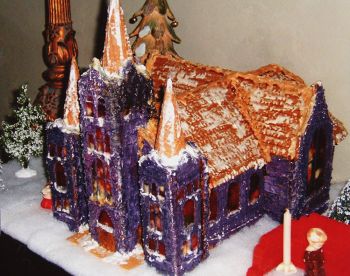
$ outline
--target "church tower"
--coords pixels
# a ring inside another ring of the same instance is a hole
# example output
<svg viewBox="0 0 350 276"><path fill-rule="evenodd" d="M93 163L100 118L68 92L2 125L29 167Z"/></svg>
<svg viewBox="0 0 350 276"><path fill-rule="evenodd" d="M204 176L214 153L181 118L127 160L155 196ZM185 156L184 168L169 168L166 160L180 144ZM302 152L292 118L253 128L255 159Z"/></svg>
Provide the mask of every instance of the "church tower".
<svg viewBox="0 0 350 276"><path fill-rule="evenodd" d="M123 11L118 0L111 0L109 5L103 57L101 61L94 59L91 68L83 74L79 83L80 102L82 109L80 121L81 125L85 178L89 200L89 227L93 238L102 246L111 251L127 252L133 250L137 242L137 230L140 223L139 194L137 167L137 128L145 124L148 119L148 102L151 96L152 85L143 65L134 63L132 56L124 20Z"/></svg>
<svg viewBox="0 0 350 276"><path fill-rule="evenodd" d="M67 223L70 230L77 231L80 225L87 223L87 204L85 187L82 181L82 170L80 144L80 135L79 118L80 114L77 83L79 78L79 69L75 57L72 57L69 79L64 108L64 119L56 119L53 123L49 123L47 127L47 144L48 154L46 158L53 203L53 213L56 218Z"/></svg>
<svg viewBox="0 0 350 276"><path fill-rule="evenodd" d="M140 159L140 167L139 171L140 175L143 239L145 258L149 264L164 272L174 275L180 275L196 266L207 254L208 247L205 235L207 221L205 208L208 188L205 173L205 162L198 151L191 145L185 143L185 139L181 127L175 96L173 92L171 80L168 80L163 102L156 140L154 149Z"/></svg>

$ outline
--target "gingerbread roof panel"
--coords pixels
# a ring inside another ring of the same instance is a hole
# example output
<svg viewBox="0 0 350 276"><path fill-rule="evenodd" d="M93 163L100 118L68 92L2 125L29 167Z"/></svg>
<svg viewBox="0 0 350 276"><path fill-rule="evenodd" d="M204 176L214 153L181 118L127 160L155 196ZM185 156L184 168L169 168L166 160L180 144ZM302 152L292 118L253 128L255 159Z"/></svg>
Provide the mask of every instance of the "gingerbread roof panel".
<svg viewBox="0 0 350 276"><path fill-rule="evenodd" d="M208 160L208 164L210 175L210 185L213 187L219 185L251 168L256 168L264 165L265 159L259 145L259 141L256 138L250 126L241 113L235 102L236 96L236 91L231 85L230 80L224 80L199 87L197 90L182 94L177 96L178 108L181 121L181 126L187 141L193 142L197 145L201 152ZM155 132L154 120L146 128L140 131L140 135L151 144L154 144L155 136Z"/></svg>
<svg viewBox="0 0 350 276"><path fill-rule="evenodd" d="M152 77L156 99L159 97L158 92L163 88L168 78L172 78L174 91L177 95L192 90L200 86L211 82L216 81L233 72L228 70L215 67L211 67L203 65L192 63L188 61L170 56L158 55L154 55L149 60L146 66Z"/></svg>
<svg viewBox="0 0 350 276"><path fill-rule="evenodd" d="M306 86L306 85L303 79L284 68L278 65L274 64L270 64L257 69L252 71L246 72L247 74L251 74L267 79L275 81L284 82L291 84L293 84L299 86Z"/></svg>
<svg viewBox="0 0 350 276"><path fill-rule="evenodd" d="M158 55L149 60L148 67L154 82L155 92L165 85L167 77L171 75L178 103L182 129L185 134L187 141L195 142L208 161L211 177L210 182L213 187L253 167L259 166L265 161L269 161L270 156L280 156L292 161L298 157L301 138L304 134L315 104L316 90L314 86L308 87L302 79L282 67L275 65L269 65L247 73L240 73L218 68L195 64L188 61L167 56ZM341 141L347 133L341 123L334 118L334 135L336 143ZM148 130L146 139L152 137L150 144L154 145L154 138Z"/></svg>
<svg viewBox="0 0 350 276"><path fill-rule="evenodd" d="M242 103L245 107L243 112L255 131L258 138L271 155L281 156L289 159L293 159L297 157L298 153L300 138L304 133L313 109L316 92L314 87L301 87L286 83L267 79L247 74L237 74L232 77L238 81L238 93Z"/></svg>

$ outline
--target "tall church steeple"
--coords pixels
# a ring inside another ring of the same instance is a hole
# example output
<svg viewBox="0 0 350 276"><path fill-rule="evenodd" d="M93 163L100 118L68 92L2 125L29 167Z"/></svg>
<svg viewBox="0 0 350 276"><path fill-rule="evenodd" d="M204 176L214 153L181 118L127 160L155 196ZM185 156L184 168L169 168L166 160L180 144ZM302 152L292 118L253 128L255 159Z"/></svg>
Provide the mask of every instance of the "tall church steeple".
<svg viewBox="0 0 350 276"><path fill-rule="evenodd" d="M155 148L158 152L160 156L165 156L169 158L173 157L179 154L181 150L185 148L185 141L184 136L182 132L180 120L178 113L178 108L174 93L173 92L172 83L171 79L168 79L162 107L161 115L158 130L156 141Z"/></svg>
<svg viewBox="0 0 350 276"><path fill-rule="evenodd" d="M79 132L80 127L79 126L79 121L80 111L78 99L78 88L77 84L80 76L78 67L77 62L75 57L73 57L71 63L69 79L68 86L66 93L66 98L64 108L64 122L66 127L72 130Z"/></svg>
<svg viewBox="0 0 350 276"><path fill-rule="evenodd" d="M125 60L132 57L132 53L126 28L123 11L120 5L120 0L110 0L108 12L108 16L106 28L105 41L103 54L102 61L102 65L105 69L111 73L118 72L120 67Z"/></svg>

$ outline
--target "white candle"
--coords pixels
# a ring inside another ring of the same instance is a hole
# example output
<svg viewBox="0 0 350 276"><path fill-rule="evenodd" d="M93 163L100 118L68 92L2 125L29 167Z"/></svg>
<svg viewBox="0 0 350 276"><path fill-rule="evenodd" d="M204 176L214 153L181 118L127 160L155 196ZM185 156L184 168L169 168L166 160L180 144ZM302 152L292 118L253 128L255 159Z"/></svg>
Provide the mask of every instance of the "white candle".
<svg viewBox="0 0 350 276"><path fill-rule="evenodd" d="M278 271L283 271L285 275L286 274L293 274L297 272L296 268L291 262L291 215L288 209L287 208L284 214L283 225L283 262L275 269Z"/></svg>
<svg viewBox="0 0 350 276"><path fill-rule="evenodd" d="M283 225L283 263L287 265L289 265L291 262L291 215L288 209L287 208L284 214Z"/></svg>

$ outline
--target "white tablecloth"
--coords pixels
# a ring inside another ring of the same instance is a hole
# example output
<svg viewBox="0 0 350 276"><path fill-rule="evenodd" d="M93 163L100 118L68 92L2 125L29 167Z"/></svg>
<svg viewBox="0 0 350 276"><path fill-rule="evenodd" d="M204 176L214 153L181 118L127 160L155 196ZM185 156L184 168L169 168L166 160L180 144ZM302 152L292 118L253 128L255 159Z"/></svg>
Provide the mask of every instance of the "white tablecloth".
<svg viewBox="0 0 350 276"><path fill-rule="evenodd" d="M13 175L19 168L18 163L12 161L3 166L3 177L6 189L0 192L1 230L12 237L27 245L29 249L61 267L72 274L79 275L156 275L156 270L145 263L131 271L127 271L116 265L106 263L81 248L71 243L65 239L72 235L65 224L54 219L51 212L40 207L41 196L40 191L46 182L41 159L35 159L31 161L30 166L38 171L38 175L30 179L18 179ZM278 224L265 216L255 224L240 231L210 251L210 257L192 271L190 275L217 275L224 276L245 275L247 270L251 266L253 250L261 235L274 228ZM335 198L344 184L340 183L332 185L331 198Z"/></svg>

